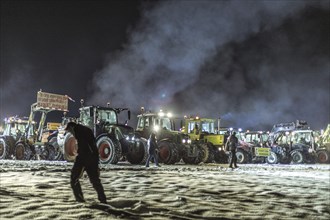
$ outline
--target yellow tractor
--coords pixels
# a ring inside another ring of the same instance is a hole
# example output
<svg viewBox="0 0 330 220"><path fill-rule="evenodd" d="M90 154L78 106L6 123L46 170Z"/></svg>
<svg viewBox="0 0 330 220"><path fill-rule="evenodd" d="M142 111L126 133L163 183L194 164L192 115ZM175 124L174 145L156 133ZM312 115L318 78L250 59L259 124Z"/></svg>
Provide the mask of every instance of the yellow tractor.
<svg viewBox="0 0 330 220"><path fill-rule="evenodd" d="M184 123L184 127L181 129L183 133L188 134L192 142L197 144L202 150L203 154L202 158L202 162L206 163L210 163L214 162L219 163L227 163L228 157L225 152L224 146L225 144L225 134L215 131L215 120L209 118L189 117L185 117Z"/></svg>

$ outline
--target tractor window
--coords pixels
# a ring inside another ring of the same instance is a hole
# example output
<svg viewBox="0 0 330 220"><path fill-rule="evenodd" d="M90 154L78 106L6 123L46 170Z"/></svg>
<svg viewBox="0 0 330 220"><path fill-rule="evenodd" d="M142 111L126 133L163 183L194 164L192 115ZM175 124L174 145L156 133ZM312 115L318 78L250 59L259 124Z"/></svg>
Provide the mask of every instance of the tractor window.
<svg viewBox="0 0 330 220"><path fill-rule="evenodd" d="M3 134L4 135L10 135L11 128L11 124L6 124L5 127Z"/></svg>
<svg viewBox="0 0 330 220"><path fill-rule="evenodd" d="M145 127L150 127L151 123L151 118L150 117L146 117L144 123L145 123Z"/></svg>
<svg viewBox="0 0 330 220"><path fill-rule="evenodd" d="M202 132L215 133L214 128L214 123L210 122L202 122L201 125Z"/></svg>
<svg viewBox="0 0 330 220"><path fill-rule="evenodd" d="M195 126L195 122L189 122L188 127L188 133L193 133Z"/></svg>
<svg viewBox="0 0 330 220"><path fill-rule="evenodd" d="M160 123L161 128L168 130L172 130L171 121L169 118L163 118L160 120L161 124Z"/></svg>
<svg viewBox="0 0 330 220"><path fill-rule="evenodd" d="M80 111L80 122L84 125L90 127L90 128L93 127L93 120L91 116L90 115L90 109L84 109Z"/></svg>
<svg viewBox="0 0 330 220"><path fill-rule="evenodd" d="M266 142L268 140L269 136L268 134L261 134L261 138L263 142Z"/></svg>
<svg viewBox="0 0 330 220"><path fill-rule="evenodd" d="M111 124L117 124L117 116L115 112L116 111L99 111L98 114L98 120L101 121L107 122Z"/></svg>
<svg viewBox="0 0 330 220"><path fill-rule="evenodd" d="M26 128L27 124L18 124L17 126L17 130L21 132L22 133L24 133Z"/></svg>
<svg viewBox="0 0 330 220"><path fill-rule="evenodd" d="M139 116L138 121L137 128L144 128L144 118L140 117Z"/></svg>

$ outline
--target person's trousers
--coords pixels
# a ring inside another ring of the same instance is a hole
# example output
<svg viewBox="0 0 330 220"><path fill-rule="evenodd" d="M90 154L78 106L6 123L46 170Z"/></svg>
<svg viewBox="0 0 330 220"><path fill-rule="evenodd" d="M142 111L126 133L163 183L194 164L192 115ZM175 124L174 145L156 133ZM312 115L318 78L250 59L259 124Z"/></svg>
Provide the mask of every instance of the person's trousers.
<svg viewBox="0 0 330 220"><path fill-rule="evenodd" d="M148 168L150 160L153 158L155 162L155 165L158 166L159 165L158 162L158 156L156 151L152 153L149 153L149 155L146 162L146 165Z"/></svg>
<svg viewBox="0 0 330 220"><path fill-rule="evenodd" d="M237 161L236 150L231 150L231 153L232 157L231 155L230 165L228 166L232 167L233 163L236 168L237 166Z"/></svg>
<svg viewBox="0 0 330 220"><path fill-rule="evenodd" d="M76 201L80 202L84 202L84 199L81 187L79 180L85 170L93 187L96 191L98 195L98 198L101 203L106 203L106 198L103 187L100 180L99 175L99 173L98 162L92 161L86 161L86 159L83 163L80 159L76 159L76 160L71 171L71 187L73 191Z"/></svg>

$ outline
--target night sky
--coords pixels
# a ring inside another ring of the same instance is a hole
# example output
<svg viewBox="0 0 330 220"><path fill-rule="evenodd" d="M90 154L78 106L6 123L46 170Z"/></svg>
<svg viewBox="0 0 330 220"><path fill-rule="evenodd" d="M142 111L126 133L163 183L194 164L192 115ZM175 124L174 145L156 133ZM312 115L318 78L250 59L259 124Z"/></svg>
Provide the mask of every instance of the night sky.
<svg viewBox="0 0 330 220"><path fill-rule="evenodd" d="M129 107L135 116L142 106L149 110L157 111L161 108L172 112L178 117L197 114L202 117L221 118L222 125L252 129L261 129L268 130L276 123L294 121L298 119L307 121L313 129L324 129L330 120L330 0L295 1L291 0L203 1L72 1L7 1L1 0L1 71L0 120L13 115L28 116L31 104L36 102L36 95L38 90L59 94L66 94L77 101L69 103L69 115L77 116L80 99L84 98L89 105L105 105L108 101L115 107ZM134 116L131 125L135 127Z"/></svg>

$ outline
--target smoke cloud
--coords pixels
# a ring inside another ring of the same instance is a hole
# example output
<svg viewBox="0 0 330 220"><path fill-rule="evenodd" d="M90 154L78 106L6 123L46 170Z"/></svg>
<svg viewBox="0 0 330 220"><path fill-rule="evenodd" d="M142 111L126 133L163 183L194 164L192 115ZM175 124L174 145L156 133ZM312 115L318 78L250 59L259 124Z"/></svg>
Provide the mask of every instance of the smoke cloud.
<svg viewBox="0 0 330 220"><path fill-rule="evenodd" d="M113 106L128 107L137 112L141 106L153 110L165 109L177 111L178 114L198 114L202 117L221 118L224 126L233 126L248 129L270 129L272 124L291 121L298 119L307 120L312 127L324 128L329 121L329 70L329 1L208 1L163 1L151 6L145 5L140 23L130 33L129 41L122 50L108 55L108 62L102 70L96 73L93 81L94 87L94 94L89 100L94 103L103 104L109 100Z"/></svg>

